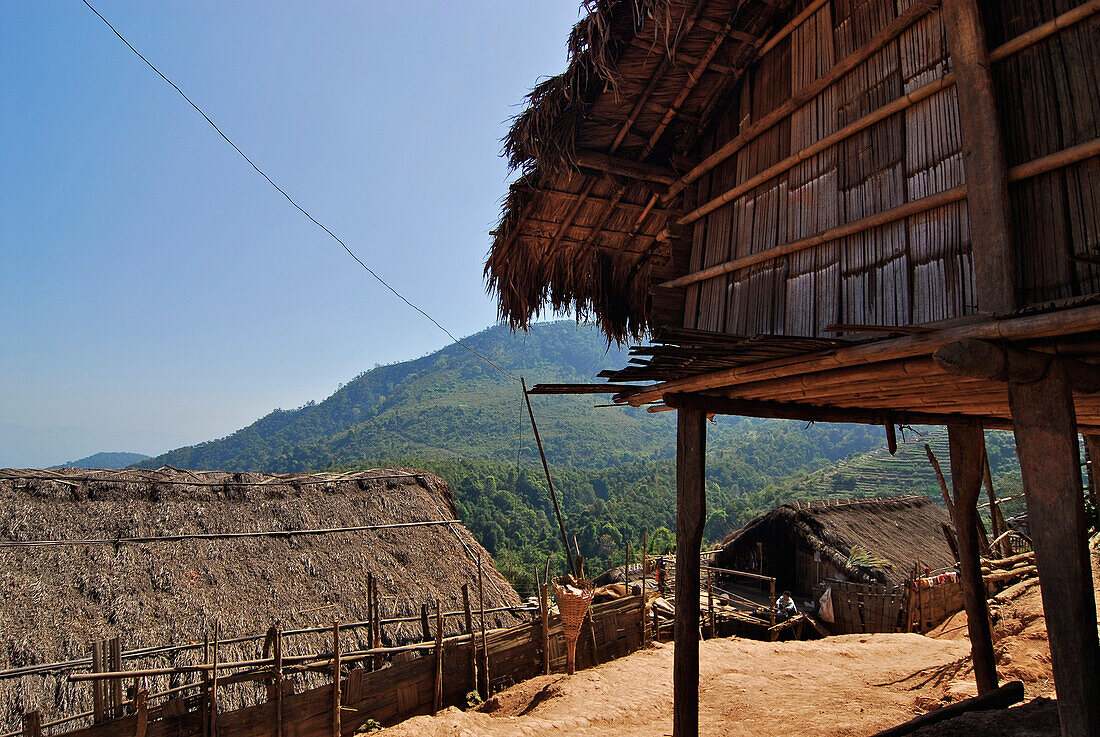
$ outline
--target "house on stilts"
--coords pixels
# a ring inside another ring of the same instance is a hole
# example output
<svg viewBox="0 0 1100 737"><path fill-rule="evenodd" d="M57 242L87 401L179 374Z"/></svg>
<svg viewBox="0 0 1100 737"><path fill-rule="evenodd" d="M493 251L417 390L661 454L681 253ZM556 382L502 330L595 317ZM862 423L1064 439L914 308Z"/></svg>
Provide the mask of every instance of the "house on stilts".
<svg viewBox="0 0 1100 737"><path fill-rule="evenodd" d="M697 733L699 548L704 518L705 418L709 413L882 425L892 446L898 424L947 425L962 578L979 690L989 692L997 682L978 558L975 505L982 478L985 428L1015 432L1044 603L1063 735L1100 735L1100 656L1082 496L1078 432L1100 453L1100 3L1090 0L594 0L569 38L570 65L564 73L537 84L504 144L518 177L509 190L485 271L505 322L522 329L544 311L570 311L601 326L610 340L642 340L629 365L595 385L541 386L536 392L613 392L615 402L678 412L677 621L674 734L686 737Z"/></svg>

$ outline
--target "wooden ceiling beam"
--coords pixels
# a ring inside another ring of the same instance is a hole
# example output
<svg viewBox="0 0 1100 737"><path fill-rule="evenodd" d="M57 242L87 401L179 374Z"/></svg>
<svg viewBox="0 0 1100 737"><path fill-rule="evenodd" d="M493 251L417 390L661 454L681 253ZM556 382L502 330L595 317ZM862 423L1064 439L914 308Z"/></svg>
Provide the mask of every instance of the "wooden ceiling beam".
<svg viewBox="0 0 1100 737"><path fill-rule="evenodd" d="M622 158L596 151L582 149L577 151L574 156L574 161L577 166L631 179L649 184L659 184L667 186L676 180L676 174L673 170L658 166L629 159Z"/></svg>
<svg viewBox="0 0 1100 737"><path fill-rule="evenodd" d="M1044 379L1055 361L1059 362L1064 368L1072 389L1079 393L1095 393L1100 391L1100 367L1082 361L1041 352L1024 350L1011 345L976 339L964 339L942 346L934 352L933 358L942 369L955 375L987 380L1028 384Z"/></svg>

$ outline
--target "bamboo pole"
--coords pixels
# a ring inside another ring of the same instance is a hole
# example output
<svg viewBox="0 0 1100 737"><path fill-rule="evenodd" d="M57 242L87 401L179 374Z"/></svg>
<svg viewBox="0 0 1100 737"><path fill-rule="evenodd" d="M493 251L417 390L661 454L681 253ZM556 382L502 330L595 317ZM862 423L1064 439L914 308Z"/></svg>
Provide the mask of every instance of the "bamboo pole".
<svg viewBox="0 0 1100 737"><path fill-rule="evenodd" d="M210 711L209 715L210 719L210 724L209 733L210 737L217 737L218 715L218 669L220 626L220 622L215 621L212 648L212 664L209 695Z"/></svg>
<svg viewBox="0 0 1100 737"><path fill-rule="evenodd" d="M284 691L283 668L282 633L281 627L276 627L273 650L274 657L276 697L276 737L283 737L283 719L284 715L283 711Z"/></svg>
<svg viewBox="0 0 1100 737"><path fill-rule="evenodd" d="M482 668L484 687L482 695L483 700L488 698L490 694L490 679L486 630L485 607L484 591L483 570L481 552L479 547L477 557L479 596L481 635L481 646Z"/></svg>
<svg viewBox="0 0 1100 737"><path fill-rule="evenodd" d="M929 355L940 346L966 338L997 340L1020 340L1086 332L1100 330L1100 306L1087 306L1034 315L992 320L984 320L937 331L772 360L659 383L641 390L615 396L617 401L625 401L635 406L655 401L672 392L695 392L840 368L871 365L894 360ZM866 369L868 377L875 369Z"/></svg>
<svg viewBox="0 0 1100 737"><path fill-rule="evenodd" d="M469 669L469 686L468 691L478 691L477 658L477 645L473 627L472 612L470 601L469 585L465 582L462 586L462 591L465 620L465 630L467 635L470 648Z"/></svg>
<svg viewBox="0 0 1100 737"><path fill-rule="evenodd" d="M442 709L444 692L443 675L444 648L442 606L437 598L436 603L436 628L435 651L435 672L433 705L432 712L433 716Z"/></svg>
<svg viewBox="0 0 1100 737"><path fill-rule="evenodd" d="M333 698L332 707L333 711L332 728L332 737L341 737L342 729L341 657L340 640L340 625L338 619L333 619L332 629L333 649L333 662L332 666L333 684Z"/></svg>
<svg viewBox="0 0 1100 737"><path fill-rule="evenodd" d="M955 509L947 483L938 460L930 445L926 443L924 446L925 452L934 471L942 494L945 505L952 523L957 525Z"/></svg>
<svg viewBox="0 0 1100 737"><path fill-rule="evenodd" d="M521 377L521 383L528 412L543 468L546 477L566 556L570 572L575 576L580 575L575 567L572 555L570 551L562 515L557 496L553 484L541 439L534 416L524 377Z"/></svg>

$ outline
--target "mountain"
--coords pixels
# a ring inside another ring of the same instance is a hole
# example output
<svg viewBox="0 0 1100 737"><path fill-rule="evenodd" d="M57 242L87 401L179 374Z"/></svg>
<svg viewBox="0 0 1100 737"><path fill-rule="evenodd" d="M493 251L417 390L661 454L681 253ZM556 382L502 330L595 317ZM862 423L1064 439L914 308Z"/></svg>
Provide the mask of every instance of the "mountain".
<svg viewBox="0 0 1100 737"><path fill-rule="evenodd" d="M145 468L167 464L177 468L290 472L349 466L400 458L521 462L537 454L518 379L525 376L529 386L539 382L592 382L601 369L623 367L630 358L624 350L609 346L595 328L563 321L536 325L524 336L497 325L462 341L501 368L495 368L458 343L417 359L375 368L356 377L326 399L292 410L278 409L228 437L172 451L139 464ZM675 423L672 413L652 415L639 408L597 407L608 399L589 396L531 397L548 458L553 466L593 469L674 457ZM808 447L798 451L800 468L817 465L875 445L864 432L836 431L836 426L816 425L807 430ZM722 417L710 427L710 445L717 450L762 427L802 426L798 423L774 423Z"/></svg>
<svg viewBox="0 0 1100 737"><path fill-rule="evenodd" d="M564 322L536 324L528 334L514 334L505 327L492 327L462 341L495 364L499 370L458 343L417 359L371 369L355 378L327 398L293 410L278 409L228 437L172 451L137 465L148 467L289 472L402 464L426 468L442 475L454 488L460 515L521 593L531 585L531 571L551 554L561 557L560 538L518 379L525 376L529 386L539 382L592 382L601 369L623 367L630 359L626 351L608 345L596 328ZM644 409L602 406L608 398L588 396L533 396L532 401L571 539L574 535L593 572L623 559L628 541L636 551L643 529L650 533L651 549L669 548L675 521L675 419L673 413L648 414ZM748 519L776 504L778 480L819 469L852 454L882 446L882 428L720 417L708 425L707 541L717 540Z"/></svg>
<svg viewBox="0 0 1100 737"><path fill-rule="evenodd" d="M68 468L91 469L97 468L106 469L122 469L150 459L150 456L141 453L121 452L100 452L80 459L60 464L50 468Z"/></svg>

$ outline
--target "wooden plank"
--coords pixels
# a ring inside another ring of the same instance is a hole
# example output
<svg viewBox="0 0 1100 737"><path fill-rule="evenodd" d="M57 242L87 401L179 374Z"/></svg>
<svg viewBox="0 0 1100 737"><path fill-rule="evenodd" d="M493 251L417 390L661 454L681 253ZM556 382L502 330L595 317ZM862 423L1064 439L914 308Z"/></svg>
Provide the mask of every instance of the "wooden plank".
<svg viewBox="0 0 1100 737"><path fill-rule="evenodd" d="M1015 422L1015 437L1027 501L1027 506L1046 619L1062 734L1071 737L1100 734L1100 654L1092 576L1087 543L1076 423L1072 393L1064 371L1057 363L1043 379L1029 384L1009 383L1009 400Z"/></svg>
<svg viewBox="0 0 1100 737"><path fill-rule="evenodd" d="M677 536L675 604L677 615L675 621L674 684L674 708L673 737L698 737L700 578L699 554L705 517L705 478L706 416L700 409L682 409L677 412Z"/></svg>

